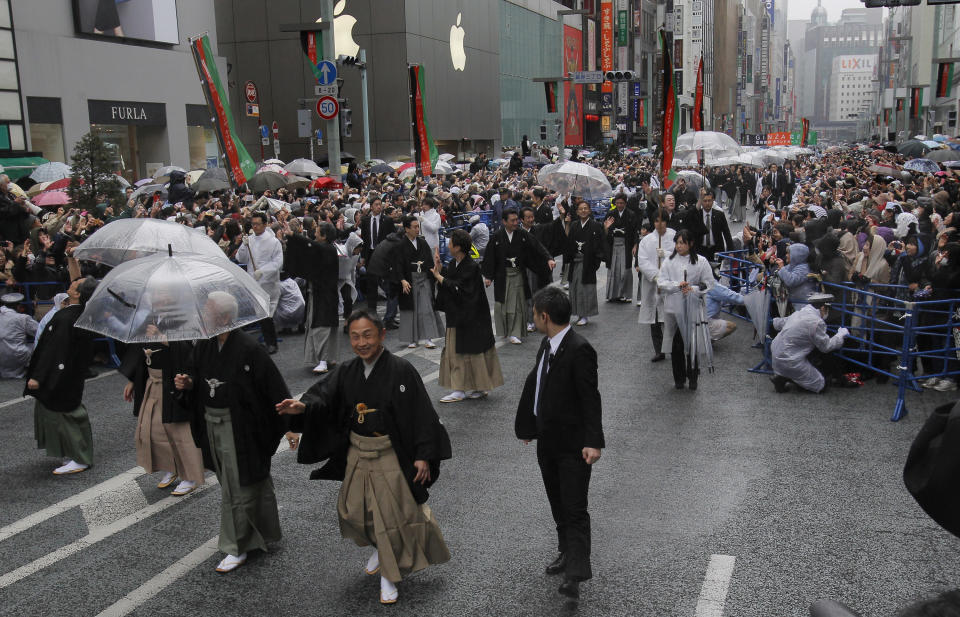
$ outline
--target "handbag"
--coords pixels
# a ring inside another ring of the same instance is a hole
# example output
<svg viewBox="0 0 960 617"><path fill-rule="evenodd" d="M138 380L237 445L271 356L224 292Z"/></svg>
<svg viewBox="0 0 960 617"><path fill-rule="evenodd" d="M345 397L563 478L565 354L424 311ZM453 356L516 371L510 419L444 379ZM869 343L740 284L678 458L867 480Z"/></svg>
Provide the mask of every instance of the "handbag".
<svg viewBox="0 0 960 617"><path fill-rule="evenodd" d="M960 406L953 403L936 408L924 424L912 443L903 472L903 479L907 489L924 511L937 523L952 534L960 538L960 493L957 489L960 484Z"/></svg>

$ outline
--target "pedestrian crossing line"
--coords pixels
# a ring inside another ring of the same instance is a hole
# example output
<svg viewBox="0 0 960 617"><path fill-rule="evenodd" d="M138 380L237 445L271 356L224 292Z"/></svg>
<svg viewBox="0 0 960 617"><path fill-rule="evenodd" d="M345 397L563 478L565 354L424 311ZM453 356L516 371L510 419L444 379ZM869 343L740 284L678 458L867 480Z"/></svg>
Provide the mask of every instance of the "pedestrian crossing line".
<svg viewBox="0 0 960 617"><path fill-rule="evenodd" d="M0 403L0 408L3 408L24 402L31 398L31 397L25 396L1 402ZM86 380L88 382L111 376L117 374L117 370L109 370L111 371L106 371Z"/></svg>
<svg viewBox="0 0 960 617"><path fill-rule="evenodd" d="M99 613L95 617L122 617L129 614L160 593L190 571L217 553L219 536L215 536L116 602Z"/></svg>
<svg viewBox="0 0 960 617"><path fill-rule="evenodd" d="M710 559L695 611L695 617L722 617L736 558L728 555L714 554Z"/></svg>
<svg viewBox="0 0 960 617"><path fill-rule="evenodd" d="M23 566L0 576L0 589L4 588L61 561L118 533L176 504L186 501L218 484L216 477L207 478L206 484L197 487L192 493L182 497L170 496L106 525L91 528L87 535Z"/></svg>
<svg viewBox="0 0 960 617"><path fill-rule="evenodd" d="M124 484L135 480L146 473L142 467L137 466L131 469L39 511L12 523L0 529L0 542L18 534L74 507L80 506L118 489Z"/></svg>

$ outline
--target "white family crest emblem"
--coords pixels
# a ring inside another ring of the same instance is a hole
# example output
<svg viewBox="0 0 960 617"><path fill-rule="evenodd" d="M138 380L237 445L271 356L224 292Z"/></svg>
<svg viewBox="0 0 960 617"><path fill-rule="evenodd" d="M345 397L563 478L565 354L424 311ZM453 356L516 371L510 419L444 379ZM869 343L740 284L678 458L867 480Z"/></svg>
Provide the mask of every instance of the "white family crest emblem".
<svg viewBox="0 0 960 617"><path fill-rule="evenodd" d="M209 392L210 399L216 396L216 389L221 386L226 384L226 382L222 382L215 378L205 380L210 389Z"/></svg>

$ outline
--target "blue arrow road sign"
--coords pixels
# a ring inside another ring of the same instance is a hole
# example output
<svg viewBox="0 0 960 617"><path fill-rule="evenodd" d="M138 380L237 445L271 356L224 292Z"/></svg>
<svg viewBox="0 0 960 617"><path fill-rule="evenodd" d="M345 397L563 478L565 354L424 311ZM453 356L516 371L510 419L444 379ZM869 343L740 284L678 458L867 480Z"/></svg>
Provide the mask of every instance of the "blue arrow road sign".
<svg viewBox="0 0 960 617"><path fill-rule="evenodd" d="M318 140L322 140L323 134L321 129L317 129L316 132L316 139Z"/></svg>
<svg viewBox="0 0 960 617"><path fill-rule="evenodd" d="M261 137L263 138L267 138L269 134L269 127L266 125L261 125L260 128Z"/></svg>
<svg viewBox="0 0 960 617"><path fill-rule="evenodd" d="M321 85L329 85L335 83L337 76L337 71L336 64L330 61L323 60L317 64L317 68L320 75L318 82Z"/></svg>

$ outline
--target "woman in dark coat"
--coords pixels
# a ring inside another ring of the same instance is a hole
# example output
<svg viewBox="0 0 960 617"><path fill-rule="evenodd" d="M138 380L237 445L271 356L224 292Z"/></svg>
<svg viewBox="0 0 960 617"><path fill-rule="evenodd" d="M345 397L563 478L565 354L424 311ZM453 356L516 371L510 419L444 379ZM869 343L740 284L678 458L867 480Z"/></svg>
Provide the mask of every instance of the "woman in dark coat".
<svg viewBox="0 0 960 617"><path fill-rule="evenodd" d="M462 401L466 398L478 399L486 396L488 391L504 384L496 349L490 315L490 309L479 265L471 258L472 241L468 232L458 229L451 234L448 245L452 260L442 270L438 255L431 271L439 286L437 304L446 314L446 342L442 353L438 384L454 391L439 400L446 403Z"/></svg>

